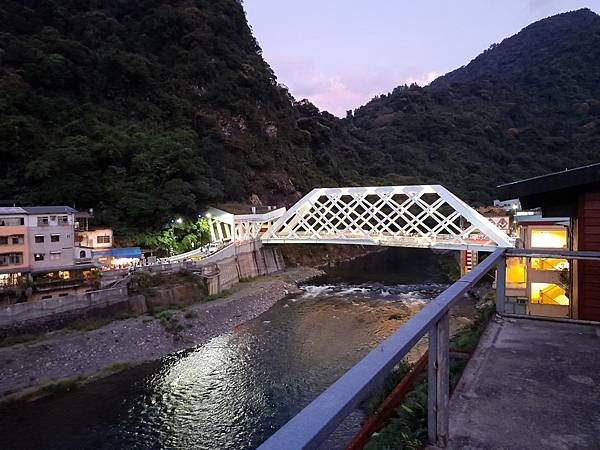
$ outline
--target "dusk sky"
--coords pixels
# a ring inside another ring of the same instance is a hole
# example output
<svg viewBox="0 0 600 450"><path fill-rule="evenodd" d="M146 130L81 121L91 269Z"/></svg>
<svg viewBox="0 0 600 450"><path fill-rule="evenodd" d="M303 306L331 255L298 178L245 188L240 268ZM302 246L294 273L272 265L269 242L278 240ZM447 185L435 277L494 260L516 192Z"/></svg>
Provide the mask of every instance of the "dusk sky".
<svg viewBox="0 0 600 450"><path fill-rule="evenodd" d="M542 18L559 13L586 7L600 13L600 0L463 0L459 2L448 0L415 1L355 0L245 0L244 6L255 36L262 48L264 57L274 70L280 83L287 85L296 99L308 98L320 108L340 116L345 115L345 111L362 105L376 95L389 92L400 84L415 82L424 86L438 76L466 64L489 46L516 33L529 24Z"/></svg>

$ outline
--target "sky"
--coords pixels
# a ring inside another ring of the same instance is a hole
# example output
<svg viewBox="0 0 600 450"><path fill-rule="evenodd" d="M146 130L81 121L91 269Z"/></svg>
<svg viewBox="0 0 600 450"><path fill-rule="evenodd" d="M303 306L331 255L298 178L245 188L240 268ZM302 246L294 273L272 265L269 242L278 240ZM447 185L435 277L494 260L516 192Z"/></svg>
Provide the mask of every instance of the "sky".
<svg viewBox="0 0 600 450"><path fill-rule="evenodd" d="M466 64L491 45L513 35L532 22L559 13L586 7L600 14L600 0L380 0L244 0L244 7L254 34L263 50L263 56L276 73L279 82L287 86L297 100L307 98L321 109L342 117L347 110L359 107L377 95L390 92L396 85L415 83L424 86L440 75Z"/></svg>

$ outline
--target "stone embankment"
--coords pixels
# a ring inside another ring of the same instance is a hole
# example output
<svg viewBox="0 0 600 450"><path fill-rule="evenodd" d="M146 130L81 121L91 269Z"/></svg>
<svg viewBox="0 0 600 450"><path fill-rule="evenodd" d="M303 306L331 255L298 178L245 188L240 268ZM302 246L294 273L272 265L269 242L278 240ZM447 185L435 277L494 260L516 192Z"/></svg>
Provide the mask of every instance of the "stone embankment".
<svg viewBox="0 0 600 450"><path fill-rule="evenodd" d="M276 276L238 284L233 293L224 298L192 305L181 311L165 311L155 317L147 315L125 320L117 320L101 328L91 331L57 332L49 333L37 341L0 348L0 399L8 400L36 390L47 384L63 380L92 377L115 365L136 364L156 360L170 353L204 343L214 337L230 331L235 327L258 316L287 295L299 292L298 283L319 275L320 271L309 268L293 268Z"/></svg>

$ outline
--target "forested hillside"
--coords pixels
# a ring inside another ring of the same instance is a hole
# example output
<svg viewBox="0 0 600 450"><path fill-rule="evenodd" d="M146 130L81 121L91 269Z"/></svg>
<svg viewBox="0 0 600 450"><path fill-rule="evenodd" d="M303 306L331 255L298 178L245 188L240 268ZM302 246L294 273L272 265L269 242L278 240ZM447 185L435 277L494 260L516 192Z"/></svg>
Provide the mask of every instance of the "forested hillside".
<svg viewBox="0 0 600 450"><path fill-rule="evenodd" d="M331 134L336 132L310 118L310 105L295 105L286 89L279 86L269 66L262 60L260 48L252 36L241 5L235 0L124 1L118 0L6 0L0 3L0 198L4 203L73 204L80 208L95 207L100 219L121 227L138 228L156 227L175 214L194 216L209 202L244 199L257 192L265 201L290 197L316 184L331 183L335 173L326 149L314 154L310 135Z"/></svg>
<svg viewBox="0 0 600 450"><path fill-rule="evenodd" d="M516 35L492 46L469 64L436 80L428 87L400 87L358 109L349 126L370 149L382 152L395 172L418 177L424 181L442 183L472 202L491 201L494 197L496 184L588 163L600 161L600 17L587 9L552 17L532 24Z"/></svg>
<svg viewBox="0 0 600 450"><path fill-rule="evenodd" d="M129 2L120 0L4 0L0 5L0 203L67 204L82 208L94 207L100 220L115 225L121 232L158 228L177 213L192 217L208 203L233 200L246 201L255 193L266 203L290 201L314 186L364 183L377 184L427 182L443 184L474 202L491 201L497 183L600 160L600 18L587 9L539 21L483 53L474 61L425 87L400 87L358 109L352 118L340 120L305 101L296 102L285 88L278 84L249 28L241 4L235 0L142 0Z"/></svg>

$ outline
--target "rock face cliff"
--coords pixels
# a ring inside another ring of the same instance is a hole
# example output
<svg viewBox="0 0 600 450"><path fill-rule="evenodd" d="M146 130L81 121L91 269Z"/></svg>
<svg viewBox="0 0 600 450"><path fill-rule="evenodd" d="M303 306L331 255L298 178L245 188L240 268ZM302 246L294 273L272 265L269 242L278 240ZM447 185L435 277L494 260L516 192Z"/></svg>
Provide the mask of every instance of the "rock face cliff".
<svg viewBox="0 0 600 450"><path fill-rule="evenodd" d="M492 200L496 183L599 160L600 140L600 17L586 9L541 20L488 50L466 66L440 78L426 88L401 86L357 109L353 117L340 120L305 101L296 101L276 79L251 33L240 2L233 0L143 0L132 2L117 0L4 0L0 10L0 203L74 204L81 208L94 207L99 218L124 230L157 228L176 214L194 217L205 204L226 201L252 201L267 204L290 202L313 187L354 184L403 184L419 182L442 183L471 202Z"/></svg>

